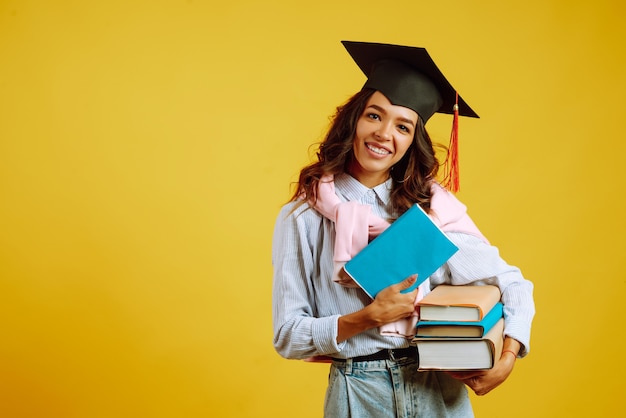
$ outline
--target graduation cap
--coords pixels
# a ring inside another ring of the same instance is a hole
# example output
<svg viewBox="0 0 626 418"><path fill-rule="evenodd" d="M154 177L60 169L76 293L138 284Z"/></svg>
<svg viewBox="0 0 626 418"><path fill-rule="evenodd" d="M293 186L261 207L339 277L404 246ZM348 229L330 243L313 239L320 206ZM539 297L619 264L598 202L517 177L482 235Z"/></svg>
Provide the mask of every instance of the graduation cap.
<svg viewBox="0 0 626 418"><path fill-rule="evenodd" d="M419 114L424 123L436 112L442 113L453 114L456 101L456 91L438 68L428 53L425 48L376 43L341 41L345 48L368 79L363 88L372 88L381 92L394 104L410 108ZM460 96L458 100L459 116L479 117Z"/></svg>
<svg viewBox="0 0 626 418"><path fill-rule="evenodd" d="M386 96L392 104L410 108L418 114L425 124L435 112L454 115L451 139L445 166L445 179L446 187L453 191L458 191L458 116L479 117L475 111L461 98L436 65L425 48L377 43L342 41L343 45L367 78L363 88L378 90Z"/></svg>

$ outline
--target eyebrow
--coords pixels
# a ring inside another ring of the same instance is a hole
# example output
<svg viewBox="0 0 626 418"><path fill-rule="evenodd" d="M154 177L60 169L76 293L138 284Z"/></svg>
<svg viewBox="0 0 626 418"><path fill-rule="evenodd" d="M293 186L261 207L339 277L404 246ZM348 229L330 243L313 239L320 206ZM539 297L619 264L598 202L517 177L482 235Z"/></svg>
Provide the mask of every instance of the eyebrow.
<svg viewBox="0 0 626 418"><path fill-rule="evenodd" d="M375 104L371 104L367 107L369 108L373 108L384 114L387 114L386 110L383 108ZM399 117L398 119L403 122L409 124L414 127L415 127L415 123L410 119L402 117Z"/></svg>

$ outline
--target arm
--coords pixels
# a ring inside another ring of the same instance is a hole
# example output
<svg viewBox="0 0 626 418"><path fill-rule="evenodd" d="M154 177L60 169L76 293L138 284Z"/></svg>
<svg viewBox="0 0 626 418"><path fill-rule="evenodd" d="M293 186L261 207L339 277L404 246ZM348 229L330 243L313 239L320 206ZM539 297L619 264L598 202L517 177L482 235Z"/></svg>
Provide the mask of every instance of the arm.
<svg viewBox="0 0 626 418"><path fill-rule="evenodd" d="M430 279L432 288L440 284L446 283L455 285L476 284L489 284L498 286L502 294L502 301L504 306L505 329L504 334L520 342L519 357L524 357L530 350L530 330L535 311L533 296L533 283L524 278L521 272L517 267L509 265L500 257L498 248L485 243L479 239L469 235L460 233L447 233L453 242L459 247L459 251L447 262L445 266L434 274Z"/></svg>
<svg viewBox="0 0 626 418"><path fill-rule="evenodd" d="M442 283L448 283L460 285L472 283L497 285L502 293L502 301L504 305L505 329L505 337L502 355L496 362L492 369L483 371L449 373L454 377L460 379L472 389L477 395L484 395L505 381L512 372L517 357L524 357L529 351L530 328L535 311L533 297L533 284L524 278L518 268L508 265L500 256L497 248L466 234L449 234L460 250L449 261L446 267L431 278L432 287Z"/></svg>
<svg viewBox="0 0 626 418"><path fill-rule="evenodd" d="M304 359L312 356L329 354L340 350L335 339L338 315L315 319L316 312L313 279L315 268L318 241L309 237L309 231L322 228L322 220L312 211L306 211L306 204L294 210L295 204L291 202L280 211L275 226L272 245L273 283L272 296L274 347L281 356L292 359Z"/></svg>

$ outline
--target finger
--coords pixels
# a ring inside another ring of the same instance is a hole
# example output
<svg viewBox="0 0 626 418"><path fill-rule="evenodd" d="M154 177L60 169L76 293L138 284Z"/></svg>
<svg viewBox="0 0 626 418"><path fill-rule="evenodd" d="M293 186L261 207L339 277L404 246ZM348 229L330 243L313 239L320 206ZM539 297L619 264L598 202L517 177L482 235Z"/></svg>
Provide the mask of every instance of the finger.
<svg viewBox="0 0 626 418"><path fill-rule="evenodd" d="M484 389L482 386L481 378L477 377L474 377L463 380L464 383L477 393Z"/></svg>
<svg viewBox="0 0 626 418"><path fill-rule="evenodd" d="M415 274L408 277L396 285L399 287L399 290L404 290L408 289L416 283L417 279L417 274Z"/></svg>

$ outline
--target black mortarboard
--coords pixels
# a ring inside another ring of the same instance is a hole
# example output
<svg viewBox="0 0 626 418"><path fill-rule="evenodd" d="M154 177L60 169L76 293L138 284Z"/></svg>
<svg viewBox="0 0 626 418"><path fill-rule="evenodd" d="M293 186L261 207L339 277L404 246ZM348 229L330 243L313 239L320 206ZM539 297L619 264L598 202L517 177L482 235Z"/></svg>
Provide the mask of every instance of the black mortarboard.
<svg viewBox="0 0 626 418"><path fill-rule="evenodd" d="M376 43L341 41L356 63L368 78L363 88L372 88L381 92L394 104L406 107L416 111L425 123L435 112L453 114L457 96L456 91L437 67L425 48ZM479 118L476 114L459 95L458 100L458 115Z"/></svg>

